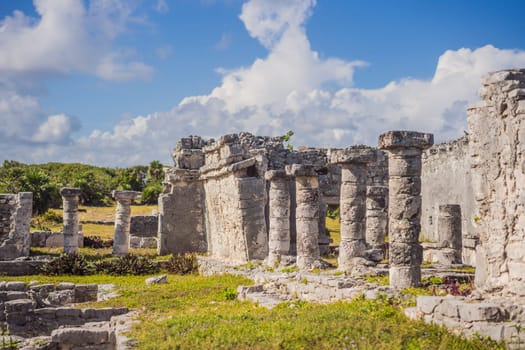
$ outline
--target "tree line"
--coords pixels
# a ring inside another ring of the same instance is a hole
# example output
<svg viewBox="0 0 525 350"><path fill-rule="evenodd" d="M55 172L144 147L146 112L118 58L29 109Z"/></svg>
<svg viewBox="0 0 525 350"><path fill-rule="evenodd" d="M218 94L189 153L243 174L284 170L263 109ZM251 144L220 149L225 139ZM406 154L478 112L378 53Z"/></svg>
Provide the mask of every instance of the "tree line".
<svg viewBox="0 0 525 350"><path fill-rule="evenodd" d="M113 168L92 166L78 163L67 164L61 163L27 164L7 159L0 168L0 193L33 192L33 214L42 214L50 208L59 208L63 203L59 192L61 187L76 187L81 189L80 203L89 206L99 206L114 205L111 196L111 191L116 189L142 191L142 204L152 204L157 203L157 199L162 190L162 183L164 176L163 166L158 160L153 161L147 166L135 166L127 168Z"/></svg>

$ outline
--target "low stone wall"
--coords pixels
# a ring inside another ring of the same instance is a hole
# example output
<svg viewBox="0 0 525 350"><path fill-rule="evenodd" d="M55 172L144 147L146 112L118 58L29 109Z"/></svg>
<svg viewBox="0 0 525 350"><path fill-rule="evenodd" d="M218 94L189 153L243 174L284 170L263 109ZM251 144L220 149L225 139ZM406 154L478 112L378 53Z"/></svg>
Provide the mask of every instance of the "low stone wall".
<svg viewBox="0 0 525 350"><path fill-rule="evenodd" d="M130 226L130 235L140 237L156 237L158 230L158 217L155 215L149 215L147 216L132 216Z"/></svg>
<svg viewBox="0 0 525 350"><path fill-rule="evenodd" d="M523 303L513 303L509 300L504 302L496 300L491 300L483 301L451 296L444 297L432 296L421 296L417 298L417 306L413 308L409 308L405 312L410 318L423 320L428 323L433 323L445 326L452 330L461 332L468 336L472 336L476 334L483 336L487 336L496 341L506 341L508 348L513 349L521 348L525 341L525 334L522 330L525 325L525 309Z"/></svg>
<svg viewBox="0 0 525 350"><path fill-rule="evenodd" d="M99 309L64 307L59 305L97 301L98 285L76 285L72 283L46 284L29 286L22 282L0 282L0 324L4 324L9 335L19 342L23 348L29 349L52 350L88 349L107 350L119 349L116 336L117 322L111 322L113 317L128 313L128 308L103 308ZM39 347L33 346L34 342L34 336Z"/></svg>
<svg viewBox="0 0 525 350"><path fill-rule="evenodd" d="M41 231L35 231L30 233L30 237L31 247L64 247L64 236L63 232ZM81 224L80 229L78 235L78 247L84 247L84 238L83 233L81 229Z"/></svg>

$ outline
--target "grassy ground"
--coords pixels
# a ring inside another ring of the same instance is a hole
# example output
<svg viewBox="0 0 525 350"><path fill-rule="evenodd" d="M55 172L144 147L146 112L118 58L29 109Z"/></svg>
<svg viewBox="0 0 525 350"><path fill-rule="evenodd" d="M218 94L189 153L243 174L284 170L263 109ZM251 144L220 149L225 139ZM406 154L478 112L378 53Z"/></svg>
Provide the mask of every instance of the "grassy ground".
<svg viewBox="0 0 525 350"><path fill-rule="evenodd" d="M329 235L331 239L332 238L333 242L330 244L335 246L339 245L340 241L340 222L338 217L334 219L327 217L326 218L326 222L325 220L326 227L329 231Z"/></svg>
<svg viewBox="0 0 525 350"><path fill-rule="evenodd" d="M133 328L133 336L139 340L138 349L354 349L503 349L502 345L479 339L469 341L452 335L443 328L408 320L394 303L384 299L374 301L357 299L352 302L341 302L325 305L300 302L282 304L270 311L249 302L242 302L232 298L237 285L253 283L243 278L228 275L208 277L168 275L169 284L155 285L144 285L145 277L130 276L122 277L96 275L83 277L75 276L49 277L41 276L10 277L5 279L30 281L37 280L42 283L55 283L61 281L70 281L76 283L113 283L119 286L120 297L102 302L87 304L82 307L125 306L141 310L140 323Z"/></svg>
<svg viewBox="0 0 525 350"><path fill-rule="evenodd" d="M470 341L452 335L443 328L409 320L404 315L399 302L382 299L373 301L360 299L349 302L341 302L325 305L300 302L282 304L269 311L253 303L235 300L235 291L238 286L253 284L250 280L230 275L206 277L192 275L183 277L169 274L168 278L169 284L147 285L143 282L149 276L109 276L105 275L48 277L44 276L1 277L6 280L38 281L42 283L55 283L66 281L77 283L112 283L118 286L120 296L103 302L86 304L82 307L126 306L140 310L140 323L133 328L132 336L140 341L137 349L359 349L503 349L502 345L479 339ZM98 208L80 207L87 211L79 213L81 220L114 220L114 207ZM113 226L84 224L84 234L101 236L105 239L113 237ZM340 238L339 220L327 218L326 222L334 245L338 245ZM83 248L79 252L93 258L110 255L111 249L96 249ZM35 254L61 254L62 248L40 248L31 250ZM132 213L136 215L148 214L157 207L133 206ZM155 250L130 250L136 254L155 255Z"/></svg>
<svg viewBox="0 0 525 350"><path fill-rule="evenodd" d="M115 207L93 207L79 206L79 221L114 221L115 217ZM104 240L113 239L114 233L114 226L112 225L90 224L86 223L81 225L84 236L98 236ZM152 211L157 209L157 205L133 205L131 208L131 215L151 215ZM42 224L48 229L55 231L60 231L63 227L62 223L43 222ZM62 210L58 209L52 209L57 215L62 216ZM39 228L33 228L34 230Z"/></svg>

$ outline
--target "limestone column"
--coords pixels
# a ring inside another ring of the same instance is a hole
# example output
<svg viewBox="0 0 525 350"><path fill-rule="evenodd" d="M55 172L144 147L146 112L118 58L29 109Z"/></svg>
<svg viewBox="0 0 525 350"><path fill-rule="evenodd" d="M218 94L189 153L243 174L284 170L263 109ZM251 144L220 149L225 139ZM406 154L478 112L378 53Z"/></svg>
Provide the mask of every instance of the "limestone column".
<svg viewBox="0 0 525 350"><path fill-rule="evenodd" d="M421 159L422 151L433 144L433 134L405 131L389 131L379 136L378 144L380 149L388 150L389 178L389 235L390 241L389 245L390 285L399 288L403 288L420 285L421 279L422 248L419 242L419 237L421 226Z"/></svg>
<svg viewBox="0 0 525 350"><path fill-rule="evenodd" d="M288 255L290 250L290 192L289 179L284 170L270 170L265 173L265 179L270 182L269 193L269 237L268 242L269 250L267 262L269 266L278 266L282 257Z"/></svg>
<svg viewBox="0 0 525 350"><path fill-rule="evenodd" d="M439 205L438 227L439 239L442 248L447 248L452 250L451 263L454 264L462 264L462 233L461 210L461 206L457 204L447 204L445 205Z"/></svg>
<svg viewBox="0 0 525 350"><path fill-rule="evenodd" d="M378 258L376 260L380 260L384 259L385 241L388 231L388 206L387 202L388 194L388 187L380 186L367 186L366 211L366 240L367 244L375 253L370 255Z"/></svg>
<svg viewBox="0 0 525 350"><path fill-rule="evenodd" d="M354 265L353 258L364 257L366 248L366 236L365 232L366 218L366 199L367 163L374 161L376 157L374 148L363 146L356 146L333 152L331 158L332 163L341 165L340 215L341 219L341 240L339 248L339 257L338 261L340 270L349 272Z"/></svg>
<svg viewBox="0 0 525 350"><path fill-rule="evenodd" d="M291 176L295 176L296 198L296 209L297 253L297 266L301 269L308 270L320 267L320 257L318 241L319 231L319 203L320 197L318 176L313 166L307 165L294 164L286 166L286 173Z"/></svg>
<svg viewBox="0 0 525 350"><path fill-rule="evenodd" d="M129 247L129 238L131 215L131 202L136 199L140 198L142 192L130 191L122 191L116 190L111 193L113 197L117 202L115 224L115 229L113 247L113 255L124 255L128 253Z"/></svg>
<svg viewBox="0 0 525 350"><path fill-rule="evenodd" d="M79 229L78 210L79 197L82 191L78 188L62 188L60 191L63 201L63 223L64 249L64 253L69 254L73 254L78 252L78 233Z"/></svg>

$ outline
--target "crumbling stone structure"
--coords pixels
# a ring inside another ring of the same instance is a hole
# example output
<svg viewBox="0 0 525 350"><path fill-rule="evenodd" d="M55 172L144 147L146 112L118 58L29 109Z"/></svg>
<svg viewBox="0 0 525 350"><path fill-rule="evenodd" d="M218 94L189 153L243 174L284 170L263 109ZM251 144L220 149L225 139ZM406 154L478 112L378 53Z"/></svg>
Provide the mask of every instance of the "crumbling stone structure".
<svg viewBox="0 0 525 350"><path fill-rule="evenodd" d="M79 229L78 210L79 197L82 191L78 188L66 188L59 190L63 200L63 220L64 252L65 254L77 253L78 249L78 233Z"/></svg>
<svg viewBox="0 0 525 350"><path fill-rule="evenodd" d="M525 297L525 147L525 69L491 73L483 79L481 93L482 102L468 108L469 147L472 181L475 200L476 224L481 242L476 251L476 287L488 293L507 293Z"/></svg>
<svg viewBox="0 0 525 350"><path fill-rule="evenodd" d="M353 267L355 258L364 257L367 248L366 239L366 196L367 190L366 185L368 172L367 169L367 164L375 160L376 156L375 150L370 147L364 146L357 146L334 152L333 151L331 162L336 164L340 164L342 169L340 199L341 241L339 249L339 269L343 271L350 271Z"/></svg>
<svg viewBox="0 0 525 350"><path fill-rule="evenodd" d="M468 265L475 266L475 249L479 242L479 236L475 229L476 223L475 201L472 185L469 151L469 137L466 135L458 139L434 145L423 152L422 161L422 188L421 192L422 200L421 237L434 252L427 253L435 256L437 261L443 260L437 256L440 252L436 251L442 244L442 239L438 223L440 214L439 209L440 205L459 204L461 208L462 255L462 262Z"/></svg>
<svg viewBox="0 0 525 350"><path fill-rule="evenodd" d="M111 193L113 197L117 202L115 224L115 230L113 246L113 255L124 255L128 253L129 249L131 212L131 205L132 201L140 198L141 193L134 191L122 191L116 190Z"/></svg>
<svg viewBox="0 0 525 350"><path fill-rule="evenodd" d="M421 151L433 145L433 134L405 131L390 131L379 136L379 148L388 150L389 172L389 227L390 231L389 256L389 263L390 285L398 288L402 288L419 285L421 281L422 248L419 242L421 207Z"/></svg>
<svg viewBox="0 0 525 350"><path fill-rule="evenodd" d="M22 192L17 194L0 194L0 260L9 260L24 256L29 256L30 240L29 231L32 212L32 202L33 194L30 192Z"/></svg>

